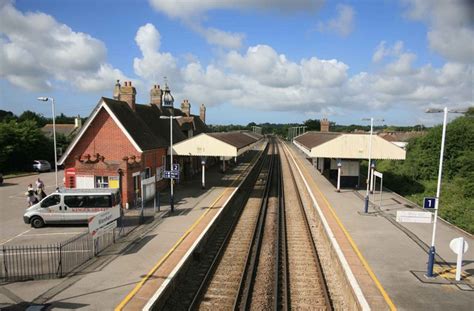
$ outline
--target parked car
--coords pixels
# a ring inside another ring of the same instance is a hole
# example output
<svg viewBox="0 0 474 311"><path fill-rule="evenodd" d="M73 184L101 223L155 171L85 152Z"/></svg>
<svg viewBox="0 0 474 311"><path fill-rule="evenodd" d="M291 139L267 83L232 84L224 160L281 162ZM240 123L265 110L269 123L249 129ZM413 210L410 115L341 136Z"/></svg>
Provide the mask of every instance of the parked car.
<svg viewBox="0 0 474 311"><path fill-rule="evenodd" d="M33 165L33 170L39 172L46 172L51 170L51 165L48 161L44 160L34 160Z"/></svg>
<svg viewBox="0 0 474 311"><path fill-rule="evenodd" d="M4 174L0 173L0 185L3 184L3 175Z"/></svg>

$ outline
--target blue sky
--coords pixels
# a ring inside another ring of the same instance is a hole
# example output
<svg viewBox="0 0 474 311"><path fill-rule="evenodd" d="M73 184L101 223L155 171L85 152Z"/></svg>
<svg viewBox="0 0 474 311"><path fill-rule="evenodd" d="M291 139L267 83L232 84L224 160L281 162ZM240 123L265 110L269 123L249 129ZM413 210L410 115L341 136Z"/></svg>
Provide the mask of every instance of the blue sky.
<svg viewBox="0 0 474 311"><path fill-rule="evenodd" d="M191 101L193 113L198 113L199 104L207 105L207 123L218 124L260 122L301 122L309 118L325 117L342 124L361 123L360 118L372 116L385 119L387 124L408 125L422 123L428 125L441 122L441 117L422 112L429 107L464 107L474 105L473 94L474 29L472 18L466 13L473 9L469 1L426 1L420 0L382 1L264 0L260 1L242 0L214 1L210 0L90 1L18 1L0 0L0 109L10 110L18 114L27 109L50 115L49 106L34 100L38 96L50 96L56 99L58 112L87 116L101 96L111 97L115 80L131 80L137 89L139 103L148 104L148 93L152 84L163 84L167 75L177 107L185 97Z"/></svg>

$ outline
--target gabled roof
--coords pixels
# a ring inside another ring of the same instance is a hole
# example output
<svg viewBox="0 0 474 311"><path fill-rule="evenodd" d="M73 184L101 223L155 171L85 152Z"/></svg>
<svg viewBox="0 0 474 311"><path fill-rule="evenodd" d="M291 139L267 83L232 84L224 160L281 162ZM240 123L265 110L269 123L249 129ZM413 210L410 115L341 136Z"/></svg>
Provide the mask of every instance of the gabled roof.
<svg viewBox="0 0 474 311"><path fill-rule="evenodd" d="M138 152L141 152L169 146L170 132L169 127L170 121L166 119L159 119L162 114L159 108L153 105L136 105L136 111L133 111L126 102L102 97L94 109L84 125L68 147L66 151L60 159L59 164L63 163L77 143L81 138L100 110L105 109L132 144L136 148ZM174 143L187 139L181 131L177 122L173 120L173 141Z"/></svg>
<svg viewBox="0 0 474 311"><path fill-rule="evenodd" d="M222 141L227 143L239 149L251 144L257 141L258 139L245 134L241 132L220 132L218 133L209 133L208 135Z"/></svg>
<svg viewBox="0 0 474 311"><path fill-rule="evenodd" d="M253 137L241 132L221 132L217 133L202 133L179 143L173 146L173 153L179 155L202 156L231 157L235 157L240 155L253 147L256 143L260 142L260 138Z"/></svg>
<svg viewBox="0 0 474 311"><path fill-rule="evenodd" d="M57 134L61 134L67 136L69 136L75 133L78 129L79 128L74 125L76 124L55 124L55 130ZM46 135L52 137L53 135L53 124L46 124L41 128L41 132Z"/></svg>
<svg viewBox="0 0 474 311"><path fill-rule="evenodd" d="M368 159L369 150L370 134L357 134L318 132L309 132L294 138L294 144L311 157L353 159ZM406 151L394 144L376 135L372 135L371 146L371 159L383 159L404 160L406 156Z"/></svg>

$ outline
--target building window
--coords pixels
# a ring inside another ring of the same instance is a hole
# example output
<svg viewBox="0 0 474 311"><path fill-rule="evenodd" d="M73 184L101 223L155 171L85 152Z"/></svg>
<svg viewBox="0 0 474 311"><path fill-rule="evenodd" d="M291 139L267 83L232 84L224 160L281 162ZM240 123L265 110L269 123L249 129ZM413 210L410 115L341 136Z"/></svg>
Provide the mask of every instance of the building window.
<svg viewBox="0 0 474 311"><path fill-rule="evenodd" d="M145 170L145 178L147 178L151 177L151 169L150 167L146 167Z"/></svg>
<svg viewBox="0 0 474 311"><path fill-rule="evenodd" d="M166 168L166 155L163 155L162 158L162 168L163 166L165 170Z"/></svg>
<svg viewBox="0 0 474 311"><path fill-rule="evenodd" d="M98 188L109 188L109 180L108 176L95 176L95 187Z"/></svg>

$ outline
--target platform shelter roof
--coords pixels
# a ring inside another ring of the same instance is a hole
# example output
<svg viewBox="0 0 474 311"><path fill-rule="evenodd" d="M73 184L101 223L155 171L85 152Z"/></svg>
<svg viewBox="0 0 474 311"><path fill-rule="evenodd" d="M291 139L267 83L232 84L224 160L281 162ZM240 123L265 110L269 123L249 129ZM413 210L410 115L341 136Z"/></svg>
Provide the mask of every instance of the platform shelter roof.
<svg viewBox="0 0 474 311"><path fill-rule="evenodd" d="M308 132L299 136L294 139L294 144L311 158L330 158L353 159L367 159L369 155L369 143L370 135L365 133L361 134L325 132ZM372 144L371 159L378 159L403 160L406 158L406 151L393 143L386 140L376 135L372 135Z"/></svg>
<svg viewBox="0 0 474 311"><path fill-rule="evenodd" d="M253 148L263 137L262 135L257 136L255 133L251 133L244 131L236 131L234 132L200 133L200 134L173 145L173 151L175 155L190 156L203 156L226 157L236 157Z"/></svg>

